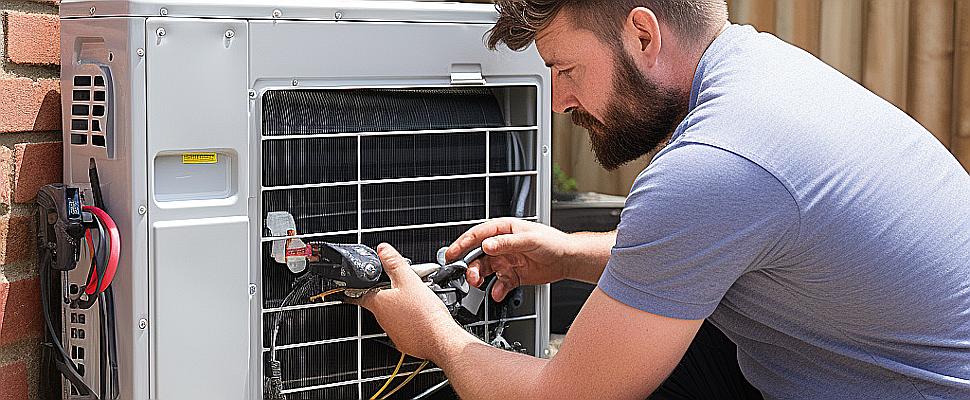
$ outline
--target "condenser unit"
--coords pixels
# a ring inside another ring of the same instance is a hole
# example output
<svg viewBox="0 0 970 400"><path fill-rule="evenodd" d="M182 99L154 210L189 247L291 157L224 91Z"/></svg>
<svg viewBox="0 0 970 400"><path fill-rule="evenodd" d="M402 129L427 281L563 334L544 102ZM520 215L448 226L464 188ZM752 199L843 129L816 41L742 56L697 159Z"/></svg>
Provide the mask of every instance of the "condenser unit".
<svg viewBox="0 0 970 400"><path fill-rule="evenodd" d="M89 188L91 160L96 160L106 207L118 225L124 245L114 283L115 332L118 360L116 387L122 399L262 399L269 396L270 356L279 362L279 394L288 399L368 399L393 371L398 355L369 312L337 302L311 303L304 293L293 293L301 274L273 256L273 246L285 241L391 244L416 263L434 261L436 251L473 225L495 217L514 217L546 223L549 219L550 123L549 72L534 49L522 52L486 50L482 40L496 18L492 5L401 1L295 1L224 3L217 1L63 1L60 7L65 184ZM520 351L542 357L548 338L548 288L525 287L514 309L488 302L463 324L486 342L499 332ZM60 324L65 344L90 387L98 387L102 369L99 313L64 307ZM433 367L418 375L396 398L407 398L446 379ZM292 228L281 233L266 225L271 212L292 216ZM79 268L63 275L65 295L78 290L69 283L85 281ZM67 380L60 382L63 398L81 398ZM408 359L401 371L413 369L418 360Z"/></svg>

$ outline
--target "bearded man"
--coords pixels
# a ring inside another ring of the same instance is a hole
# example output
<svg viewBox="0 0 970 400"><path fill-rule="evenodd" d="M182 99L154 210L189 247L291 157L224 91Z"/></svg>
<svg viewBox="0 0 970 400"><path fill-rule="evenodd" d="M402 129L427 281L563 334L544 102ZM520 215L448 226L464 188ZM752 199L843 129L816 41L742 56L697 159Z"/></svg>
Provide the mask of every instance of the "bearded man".
<svg viewBox="0 0 970 400"><path fill-rule="evenodd" d="M503 43L516 51L534 44L553 72L553 107L588 129L596 157L607 170L663 147L633 185L617 231L609 234L567 234L534 223L505 219L474 226L448 249L449 260L480 245L489 256L467 270L468 282L480 285L493 272L499 278L490 295L498 301L517 286L569 279L598 283L553 359L540 359L491 348L463 330L390 245L378 248L394 287L361 299L402 351L437 363L464 399L644 399L656 391L655 398L883 399L970 399L970 176L934 137L906 114L807 53L753 28L729 24L723 0L498 0L499 19L487 40L493 48ZM737 345L738 376L723 374L704 357L683 357L706 319ZM688 385L672 370L707 371ZM731 379L747 380L757 391L730 391Z"/></svg>

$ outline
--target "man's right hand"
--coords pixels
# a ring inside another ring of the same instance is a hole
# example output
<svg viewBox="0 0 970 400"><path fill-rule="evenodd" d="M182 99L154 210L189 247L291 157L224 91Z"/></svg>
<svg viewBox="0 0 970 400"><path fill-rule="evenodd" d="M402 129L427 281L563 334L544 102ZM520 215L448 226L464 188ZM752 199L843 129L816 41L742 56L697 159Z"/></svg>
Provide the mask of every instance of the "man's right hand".
<svg viewBox="0 0 970 400"><path fill-rule="evenodd" d="M447 250L446 257L449 261L457 259L469 251L481 246L488 257L480 258L470 264L466 274L467 282L479 288L484 282L486 277L494 273L498 277L491 294L496 301L500 301L512 290L521 285L534 285L558 281L569 277L567 269L571 264L571 260L576 254L577 243L575 238L549 226L513 218L503 218L486 222L470 229L456 240Z"/></svg>

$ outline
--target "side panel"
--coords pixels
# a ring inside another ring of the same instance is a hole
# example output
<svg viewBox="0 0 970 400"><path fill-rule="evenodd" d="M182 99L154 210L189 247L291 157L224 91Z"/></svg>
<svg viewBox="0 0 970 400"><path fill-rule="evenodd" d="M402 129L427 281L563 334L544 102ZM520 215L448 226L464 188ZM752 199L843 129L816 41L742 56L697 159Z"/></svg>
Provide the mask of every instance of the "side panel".
<svg viewBox="0 0 970 400"><path fill-rule="evenodd" d="M119 268L112 285L115 299L120 399L148 399L148 369L149 347L147 330L139 328L139 319L148 317L148 221L137 209L147 201L145 150L145 61L135 50L144 45L144 18L113 18L61 20L61 82L63 126L69 129L74 118L71 107L75 90L89 94L101 89L74 86L74 76L99 76L105 79L106 98L97 103L106 105L108 111L102 133L112 138L105 146L96 146L89 139L83 144L72 144L71 139L76 130L64 129L64 182L70 185L89 187L88 167L91 159L96 160L107 210L117 224L123 239ZM79 268L71 272L70 282L84 282L87 268ZM88 358L97 358L96 348L88 350ZM89 314L96 315L98 310L92 309ZM89 326L97 321L89 318Z"/></svg>
<svg viewBox="0 0 970 400"><path fill-rule="evenodd" d="M248 365L249 331L248 252L244 247L234 248L225 244L246 242L248 235L249 222L246 216L156 223L153 227L155 283L157 290L154 316L156 400L209 399L239 400L244 398L248 384Z"/></svg>
<svg viewBox="0 0 970 400"><path fill-rule="evenodd" d="M248 399L250 334L249 253L250 225L248 215L249 177L248 90L248 30L246 21L225 19L149 18L145 26L148 94L147 149L149 204L148 208L152 229L151 263L152 396L153 400L210 399Z"/></svg>

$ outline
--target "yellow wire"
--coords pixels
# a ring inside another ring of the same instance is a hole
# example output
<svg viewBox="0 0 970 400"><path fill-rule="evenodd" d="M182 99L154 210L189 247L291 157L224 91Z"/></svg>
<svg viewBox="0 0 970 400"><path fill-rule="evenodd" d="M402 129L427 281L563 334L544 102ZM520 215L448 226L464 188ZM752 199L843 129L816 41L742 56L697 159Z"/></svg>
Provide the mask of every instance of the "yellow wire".
<svg viewBox="0 0 970 400"><path fill-rule="evenodd" d="M327 291L324 292L314 296L310 297L310 301L314 302L318 300L321 300L327 296L338 293L342 292L346 289L340 288L339 289L335 289Z"/></svg>
<svg viewBox="0 0 970 400"><path fill-rule="evenodd" d="M417 369L413 372L402 382L390 392L379 400L385 400L405 386L408 383L422 371L430 362L426 360L421 363Z"/></svg>
<svg viewBox="0 0 970 400"><path fill-rule="evenodd" d="M406 355L402 352L399 360L395 368L390 376L386 381L382 387L369 399L372 400L376 400L380 395L389 385L393 381L397 375L402 365Z"/></svg>

